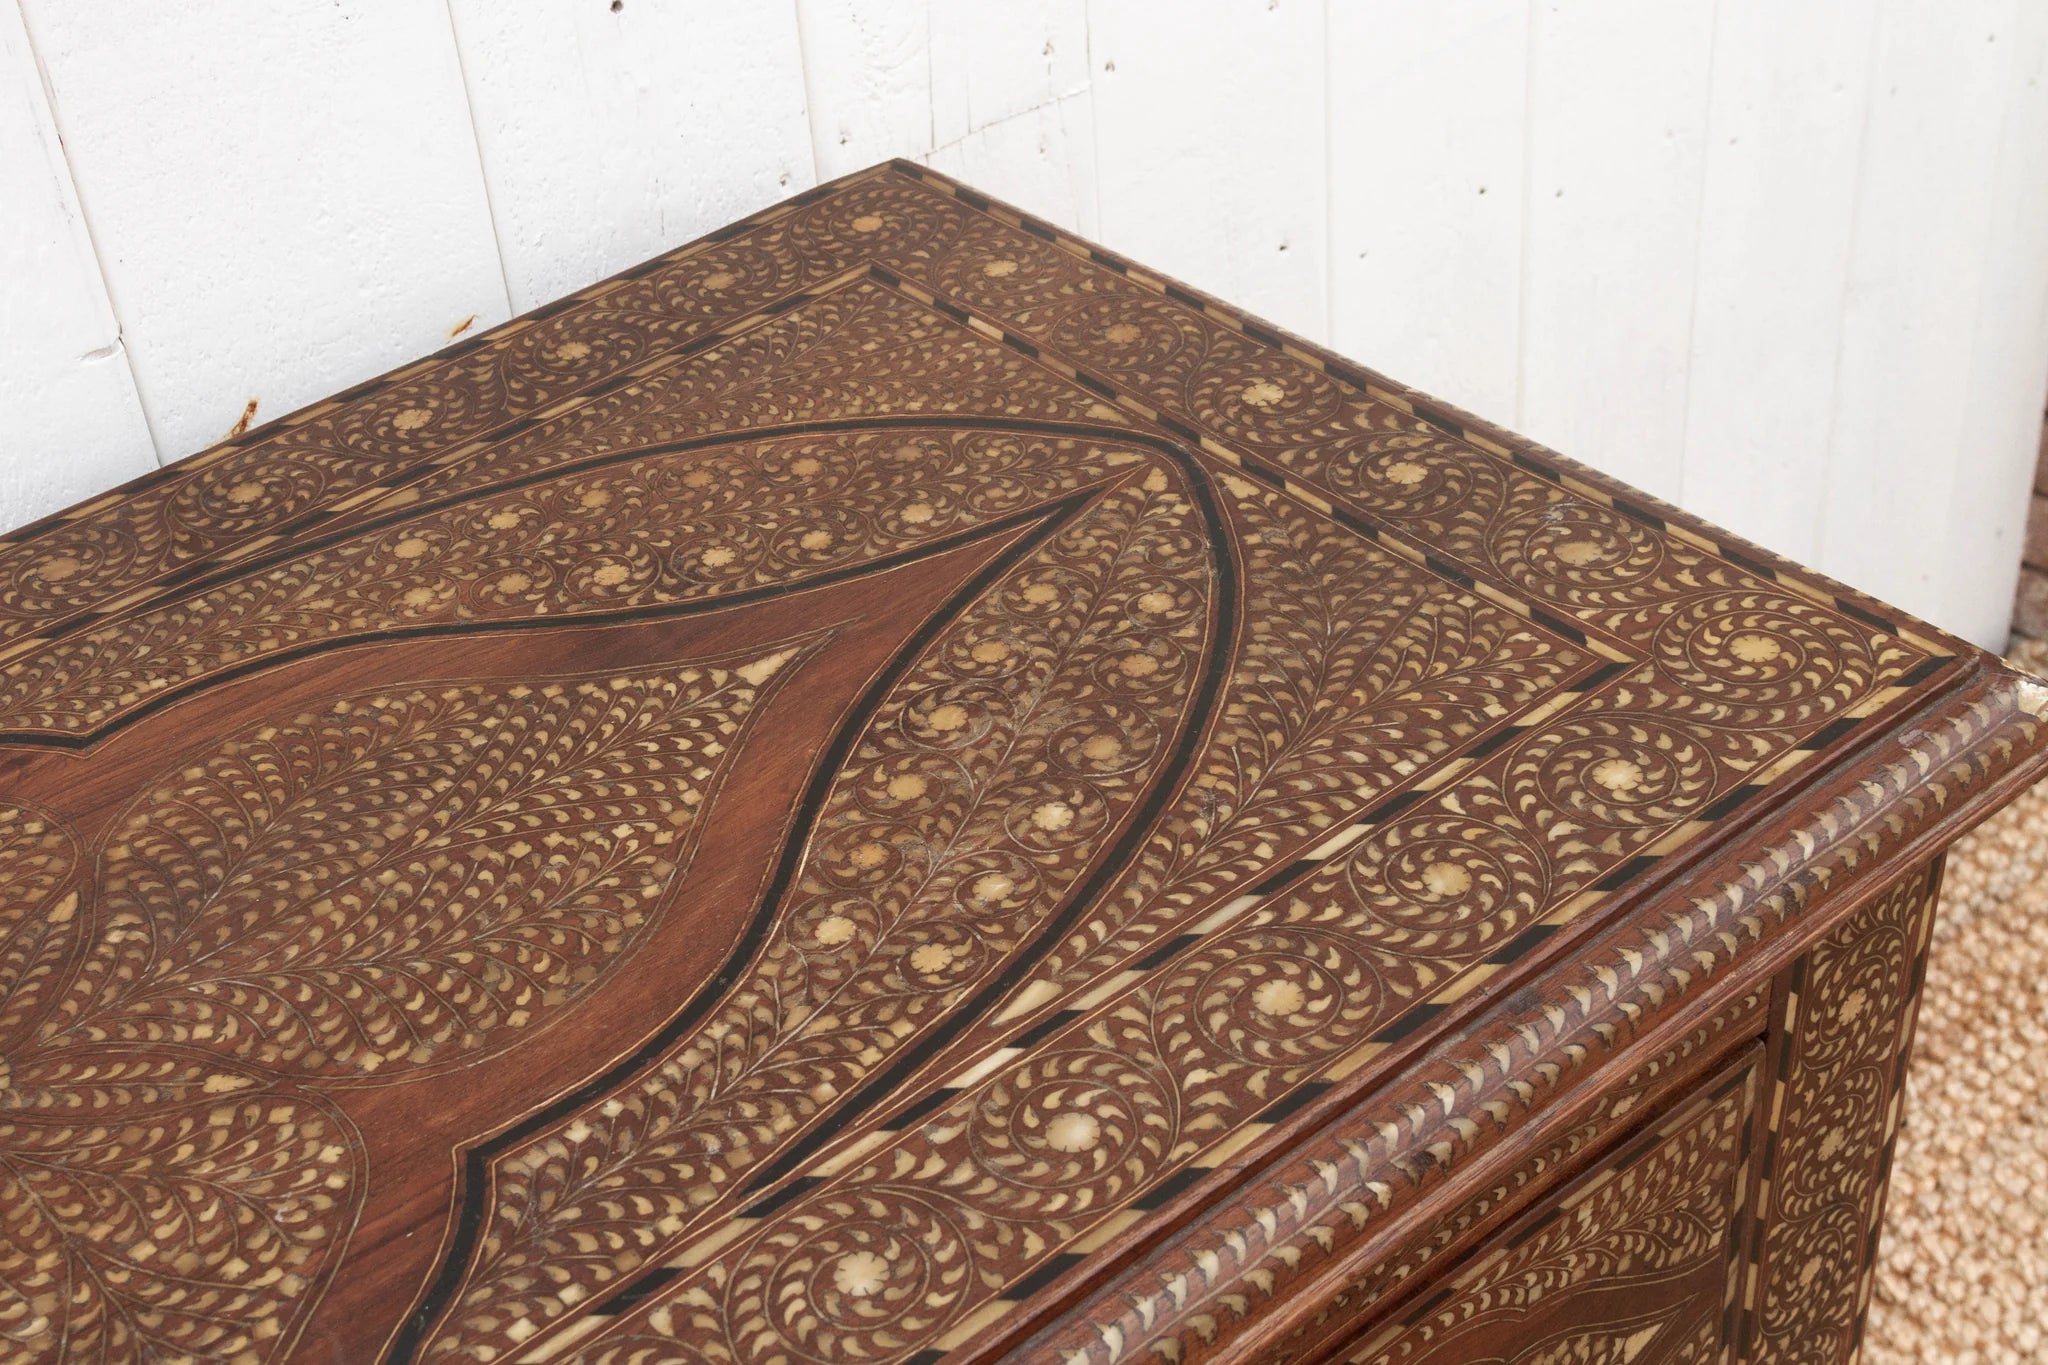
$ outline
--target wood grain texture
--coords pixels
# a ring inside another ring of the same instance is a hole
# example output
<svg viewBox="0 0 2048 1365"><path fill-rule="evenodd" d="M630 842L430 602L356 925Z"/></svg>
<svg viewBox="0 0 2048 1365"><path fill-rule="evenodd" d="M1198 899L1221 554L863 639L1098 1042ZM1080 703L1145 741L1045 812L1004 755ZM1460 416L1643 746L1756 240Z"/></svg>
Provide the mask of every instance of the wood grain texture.
<svg viewBox="0 0 2048 1365"><path fill-rule="evenodd" d="M1524 1216L1531 1248L1589 1224L1626 1246L1636 1219L1691 1221L1636 1294L1512 1290L1565 1350L1673 1353L1718 1331L1732 1254L1800 1216L1747 1223L1744 1154L1762 1071L1710 1072L1755 1037L1767 992L1838 975L1821 936L2044 764L2040 692L1966 646L1489 426L1463 417L907 162L804 194L544 309L0 543L0 1217L0 1325L30 1358L698 1361L1287 1358L1279 1343L1378 1343L1398 1299L1363 1289L1389 1264L1452 1293L1415 1309L1416 1345L1506 1329L1456 1296L1548 1273L1486 1240ZM1903 992L1864 1004L1903 1030Z"/></svg>

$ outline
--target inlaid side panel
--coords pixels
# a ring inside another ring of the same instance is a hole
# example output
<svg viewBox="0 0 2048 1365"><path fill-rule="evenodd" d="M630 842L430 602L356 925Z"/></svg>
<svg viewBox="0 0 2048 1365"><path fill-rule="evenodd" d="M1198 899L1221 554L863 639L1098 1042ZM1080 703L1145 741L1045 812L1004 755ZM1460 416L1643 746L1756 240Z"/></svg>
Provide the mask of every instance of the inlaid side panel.
<svg viewBox="0 0 2048 1365"><path fill-rule="evenodd" d="M1541 1210L1477 1256L1446 1294L1432 1295L1404 1317L1373 1334L1343 1358L1354 1365L1692 1365L1718 1359L1723 1338L1732 1244L1747 1179L1747 1140L1759 1088L1760 1048L1753 1045L1696 1100L1637 1140L1547 1209Z"/></svg>
<svg viewBox="0 0 2048 1365"><path fill-rule="evenodd" d="M1744 1285L1743 1359L1761 1365L1830 1365L1850 1359L1861 1337L1912 1028L1940 875L1939 861L1899 880L1808 952L1781 981L1769 1044L1778 1085L1770 1102L1759 1189L1760 1218Z"/></svg>

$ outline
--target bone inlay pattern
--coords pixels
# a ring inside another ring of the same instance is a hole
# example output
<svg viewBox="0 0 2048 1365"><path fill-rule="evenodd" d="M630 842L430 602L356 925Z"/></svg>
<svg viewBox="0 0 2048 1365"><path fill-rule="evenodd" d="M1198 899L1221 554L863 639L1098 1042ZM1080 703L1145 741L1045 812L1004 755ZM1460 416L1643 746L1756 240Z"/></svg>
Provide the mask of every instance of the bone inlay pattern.
<svg viewBox="0 0 2048 1365"><path fill-rule="evenodd" d="M1803 1041L1753 1048L1764 1009L1805 1008L1864 959L1826 937L1791 978L1727 981L1898 848L1926 845L2038 760L2030 696L1936 633L926 173L885 166L814 193L0 542L0 1342L25 1359L839 1362L1329 1356L1448 1360L1513 1319L1521 1362L1714 1359L1728 1329L1769 1344L1821 1224L1868 1227L1890 1115L1844 1108L1851 1075ZM1583 1280L1610 1252L1646 1287L1631 1318ZM1861 1172L1849 1212L1795 1181L1815 1161ZM1860 1290L1830 1281L1826 1330L1849 1340ZM1896 972L1859 1007L1901 1029ZM1824 1118L1849 1133L1827 1158L1799 1146ZM1748 1236L1752 1184L1780 1224ZM1422 1199L1445 1216L1398 1245ZM1812 1084L1778 1095L1780 1054ZM1517 1219L1518 1251L1477 1249Z"/></svg>

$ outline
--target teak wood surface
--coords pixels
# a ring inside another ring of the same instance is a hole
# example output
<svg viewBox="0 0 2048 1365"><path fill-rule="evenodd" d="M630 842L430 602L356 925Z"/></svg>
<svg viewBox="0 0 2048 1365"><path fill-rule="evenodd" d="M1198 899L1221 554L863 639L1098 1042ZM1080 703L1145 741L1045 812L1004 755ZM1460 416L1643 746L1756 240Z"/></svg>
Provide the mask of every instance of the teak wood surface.
<svg viewBox="0 0 2048 1365"><path fill-rule="evenodd" d="M1530 1365L1848 1359L1858 1334L1942 847L2043 767L2040 688L1955 639L920 169L897 163L820 188L529 316L16 533L0 552L0 1351L30 1361L1520 1361Z"/></svg>

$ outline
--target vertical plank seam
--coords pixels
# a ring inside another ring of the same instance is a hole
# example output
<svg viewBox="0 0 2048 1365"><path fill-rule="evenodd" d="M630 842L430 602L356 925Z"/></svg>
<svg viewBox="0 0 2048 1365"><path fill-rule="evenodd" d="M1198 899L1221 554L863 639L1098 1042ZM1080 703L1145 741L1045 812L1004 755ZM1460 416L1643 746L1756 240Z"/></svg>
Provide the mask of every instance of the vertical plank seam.
<svg viewBox="0 0 2048 1365"><path fill-rule="evenodd" d="M2008 66L1999 116L1996 149L1990 168L1994 197L1986 216L1974 258L1989 265L1990 249L1997 236L2000 198L1995 187L2007 182L2006 169L2011 163L2014 114L2021 101L2019 85L2026 77L2019 47L2022 0L2010 0L2001 25L2009 40L2004 45L2004 58ZM1969 356L1963 399L1973 407L1981 404L1979 384L1986 366L1982 342L1986 309L2009 302L2007 291L1988 289L1987 273L1980 270L1971 318ZM1945 490L1946 504L1941 524L1949 535L1968 534L1978 528L1954 526L1957 481L1964 476L1982 477L1982 467L1959 452L1951 460ZM1967 585L1956 581L1956 565L1967 562L1950 555L1941 557L1942 579L1935 596L1945 619L1960 617ZM2023 506L2031 495L2034 478L2034 460L2024 459L2025 474L2015 490L2017 502ZM2016 580L2020 546L2013 553ZM2034 447L2029 441L2026 454L2031 455ZM2025 534L2022 522L2021 545Z"/></svg>
<svg viewBox="0 0 2048 1365"><path fill-rule="evenodd" d="M1531 280L1533 203L1537 191L1534 156L1539 33L1542 4L1526 4L1524 37L1521 195L1516 293L1513 424L1518 431L1525 426L1529 348L1530 284Z"/></svg>
<svg viewBox="0 0 2048 1365"><path fill-rule="evenodd" d="M1091 155L1093 162L1090 185L1093 236L1106 240L1103 230L1101 184L1104 178L1101 153L1101 117L1093 96L1093 83L1098 72L1095 55L1094 38L1095 5L1093 0L1083 0L1082 12L1084 43L1084 62L1087 78L1085 88L1089 96L1088 109Z"/></svg>
<svg viewBox="0 0 2048 1365"><path fill-rule="evenodd" d="M1335 267L1336 239L1334 129L1332 119L1334 80L1330 26L1330 0L1321 0L1321 36L1322 60L1320 64L1322 137L1324 237L1321 254L1323 312L1320 335L1314 338L1320 345L1334 345L1337 307L1335 293Z"/></svg>
<svg viewBox="0 0 2048 1365"><path fill-rule="evenodd" d="M151 408L125 343L125 322L113 294L104 266L104 256L88 205L70 161L70 151L63 134L56 93L22 0L5 0L14 8L25 51L33 70L57 149L55 170L62 178L59 195L68 187L70 202L77 207L79 230L83 235L100 297L114 326L114 355L126 373L155 465L161 469L167 462Z"/></svg>
<svg viewBox="0 0 2048 1365"><path fill-rule="evenodd" d="M1830 562L1831 490L1836 487L1841 468L1837 450L1842 368L1848 337L1847 321L1850 297L1856 285L1857 247L1863 228L1864 190L1869 174L1870 125L1881 94L1876 81L1885 23L1885 13L1881 7L1873 19L1867 44L1863 85L1864 104L1857 134L1855 177L1845 249L1846 253L1839 304L1834 311L1836 337L1833 366L1829 376L1827 429L1822 454L1821 498L1815 514L1813 562Z"/></svg>
<svg viewBox="0 0 2048 1365"><path fill-rule="evenodd" d="M454 0L444 0L443 6L451 48L455 61L472 143L472 148L492 237L492 244L500 281L506 318L520 310L514 308L504 245L488 168L483 153L477 125L474 96L453 7Z"/></svg>
<svg viewBox="0 0 2048 1365"><path fill-rule="evenodd" d="M1674 501L1686 504L1691 434L1691 393L1694 359L1698 342L1698 328L1709 162L1714 134L1713 115L1716 103L1716 82L1722 68L1719 61L1722 32L1719 0L1709 6L1708 56L1703 88L1700 131L1701 135L1694 217L1693 262L1688 300L1687 341L1681 373L1680 418L1676 453L1677 463L1672 483Z"/></svg>
<svg viewBox="0 0 2048 1365"><path fill-rule="evenodd" d="M820 132L817 113L818 103L811 78L809 45L805 37L804 9L803 0L790 0L790 6L805 108L805 120L810 158L810 176L807 188L815 187L820 182Z"/></svg>

